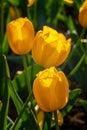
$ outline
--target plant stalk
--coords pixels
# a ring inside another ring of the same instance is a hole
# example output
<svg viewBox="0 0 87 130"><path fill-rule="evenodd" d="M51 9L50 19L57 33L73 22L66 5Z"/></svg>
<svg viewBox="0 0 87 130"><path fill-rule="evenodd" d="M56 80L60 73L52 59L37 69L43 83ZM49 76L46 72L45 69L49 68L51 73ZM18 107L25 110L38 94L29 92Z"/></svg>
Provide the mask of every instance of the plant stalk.
<svg viewBox="0 0 87 130"><path fill-rule="evenodd" d="M54 111L55 124L56 130L60 130L58 123L58 116L57 111Z"/></svg>
<svg viewBox="0 0 87 130"><path fill-rule="evenodd" d="M31 89L30 79L27 68L27 64L26 55L23 55L23 62L25 73L25 80L28 90L29 94L32 90Z"/></svg>

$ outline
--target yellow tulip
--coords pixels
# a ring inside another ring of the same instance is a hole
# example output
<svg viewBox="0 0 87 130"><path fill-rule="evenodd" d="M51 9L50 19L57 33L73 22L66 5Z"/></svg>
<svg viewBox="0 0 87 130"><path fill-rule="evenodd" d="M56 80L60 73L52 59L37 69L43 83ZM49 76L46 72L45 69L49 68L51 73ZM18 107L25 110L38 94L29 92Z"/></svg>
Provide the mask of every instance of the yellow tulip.
<svg viewBox="0 0 87 130"><path fill-rule="evenodd" d="M33 46L32 51L32 56L35 62L40 65L46 68L49 67L54 66L58 66L62 64L66 59L70 51L71 45L71 39L66 40L65 36L61 33L59 33L55 30L47 26L44 26L43 29L43 31L38 31L35 37Z"/></svg>
<svg viewBox="0 0 87 130"><path fill-rule="evenodd" d="M48 69L46 69L38 73L36 79L34 80L33 87L33 92L36 100L41 109L46 112L50 112L59 109L57 110L61 109L66 105L68 101L69 85L67 79L65 75L62 71L57 71L55 67L51 67Z"/></svg>
<svg viewBox="0 0 87 130"><path fill-rule="evenodd" d="M28 0L28 6L27 4L28 7L32 6L35 2L35 0Z"/></svg>
<svg viewBox="0 0 87 130"><path fill-rule="evenodd" d="M87 28L87 0L85 0L79 10L79 17L78 15L79 23L80 23L82 27Z"/></svg>
<svg viewBox="0 0 87 130"><path fill-rule="evenodd" d="M72 0L63 0L66 2L70 4L73 4L75 2Z"/></svg>
<svg viewBox="0 0 87 130"><path fill-rule="evenodd" d="M7 34L8 40L10 47L15 54L23 55L24 54L29 53L27 52L31 51L33 45L34 35L34 29L32 24L31 21L26 18L19 18L15 20L14 20L9 23L8 22L7 29Z"/></svg>

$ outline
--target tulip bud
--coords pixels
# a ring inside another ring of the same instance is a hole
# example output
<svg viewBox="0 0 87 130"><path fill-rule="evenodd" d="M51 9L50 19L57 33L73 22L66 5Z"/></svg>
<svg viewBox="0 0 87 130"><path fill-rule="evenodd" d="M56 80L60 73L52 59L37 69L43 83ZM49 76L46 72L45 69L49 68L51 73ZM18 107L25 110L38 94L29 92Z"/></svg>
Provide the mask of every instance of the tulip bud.
<svg viewBox="0 0 87 130"><path fill-rule="evenodd" d="M64 2L66 2L70 4L73 4L75 2L72 0L64 0Z"/></svg>
<svg viewBox="0 0 87 130"><path fill-rule="evenodd" d="M16 9L12 6L10 6L9 10L11 17L12 21L13 20L17 18L17 16L20 17L22 16L21 10L17 9Z"/></svg>
<svg viewBox="0 0 87 130"><path fill-rule="evenodd" d="M82 27L87 28L87 0L85 0L79 10L79 14L78 19L79 17L79 23L80 23Z"/></svg>
<svg viewBox="0 0 87 130"><path fill-rule="evenodd" d="M68 102L69 86L67 79L65 75L62 71L58 71L54 68L56 67L52 67L48 69L46 69L38 73L36 79L34 80L33 87L33 92L36 100L41 109L46 112L50 112L58 109L58 110L63 108L67 103Z"/></svg>
<svg viewBox="0 0 87 130"><path fill-rule="evenodd" d="M10 47L15 54L23 55L24 54L29 53L27 52L31 51L33 45L34 35L34 29L32 24L31 21L30 21L26 18L19 18L15 20L9 23L8 22L7 29L7 34L8 40Z"/></svg>
<svg viewBox="0 0 87 130"><path fill-rule="evenodd" d="M71 39L66 40L65 36L61 33L59 33L55 30L47 26L44 26L43 29L43 31L38 31L35 37L33 46L32 51L32 55L35 62L40 65L46 68L49 67L54 66L58 66L62 64L66 59L70 51L71 45Z"/></svg>
<svg viewBox="0 0 87 130"><path fill-rule="evenodd" d="M44 116L44 110L43 112L40 108L37 113L37 121L41 130L42 130L44 121L45 114Z"/></svg>
<svg viewBox="0 0 87 130"><path fill-rule="evenodd" d="M28 0L28 6L27 4L28 7L32 6L35 2L35 0Z"/></svg>

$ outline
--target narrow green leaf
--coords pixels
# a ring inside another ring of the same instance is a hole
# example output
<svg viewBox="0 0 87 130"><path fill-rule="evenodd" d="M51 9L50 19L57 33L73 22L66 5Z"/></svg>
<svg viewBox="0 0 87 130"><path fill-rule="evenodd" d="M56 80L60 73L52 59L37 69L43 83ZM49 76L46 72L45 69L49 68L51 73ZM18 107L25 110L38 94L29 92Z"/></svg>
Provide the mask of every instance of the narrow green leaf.
<svg viewBox="0 0 87 130"><path fill-rule="evenodd" d="M7 120L7 130L11 129L10 128L14 123L8 115Z"/></svg>
<svg viewBox="0 0 87 130"><path fill-rule="evenodd" d="M75 103L77 98L81 92L81 89L75 89L71 91L70 91L68 104L67 104L65 108L61 110L61 111L64 117L65 116L66 116L69 111L70 113L70 111L73 107Z"/></svg>
<svg viewBox="0 0 87 130"><path fill-rule="evenodd" d="M7 36L5 32L3 43L2 46L3 54L7 54L9 49L9 46L7 40Z"/></svg>
<svg viewBox="0 0 87 130"><path fill-rule="evenodd" d="M9 105L9 99L10 97L9 93L8 82L9 82L6 76L5 81L5 83L4 96L2 100L2 104L3 103L0 115L0 130L6 130L7 124L7 118Z"/></svg>
<svg viewBox="0 0 87 130"><path fill-rule="evenodd" d="M12 82L13 86L15 86L15 89L19 92L21 92L19 91L25 87L25 80L24 73L25 69L21 74L15 76L15 77ZM31 83L33 83L34 78L35 78L37 73L44 68L42 68L42 67L36 64L35 65L29 66L27 69L28 73L30 77Z"/></svg>
<svg viewBox="0 0 87 130"><path fill-rule="evenodd" d="M20 0L9 0L7 1L11 3L9 4L12 4L14 6L18 6L20 4Z"/></svg>
<svg viewBox="0 0 87 130"><path fill-rule="evenodd" d="M13 85L10 79L9 80L9 85L11 97L15 105L16 109L19 115L19 113L23 105L23 103L21 99L17 93L14 87L13 86Z"/></svg>
<svg viewBox="0 0 87 130"><path fill-rule="evenodd" d="M52 113L45 113L45 116L43 125L43 129L41 130L51 130L51 123L52 117Z"/></svg>
<svg viewBox="0 0 87 130"><path fill-rule="evenodd" d="M73 20L71 16L67 17L66 16L65 22L67 26L70 31L72 30L76 30Z"/></svg>
<svg viewBox="0 0 87 130"><path fill-rule="evenodd" d="M87 101L82 99L81 98L78 102L80 106L82 106L87 112Z"/></svg>
<svg viewBox="0 0 87 130"><path fill-rule="evenodd" d="M1 54L0 57L0 98L2 99L4 97L4 93L5 83L5 73L6 75L5 65L4 58Z"/></svg>

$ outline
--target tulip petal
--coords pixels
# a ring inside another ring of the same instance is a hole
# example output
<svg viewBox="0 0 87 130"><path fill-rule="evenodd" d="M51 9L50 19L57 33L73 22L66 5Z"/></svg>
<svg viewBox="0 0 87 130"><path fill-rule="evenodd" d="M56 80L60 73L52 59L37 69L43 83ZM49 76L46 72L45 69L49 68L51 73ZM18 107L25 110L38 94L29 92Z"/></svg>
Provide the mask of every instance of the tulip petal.
<svg viewBox="0 0 87 130"><path fill-rule="evenodd" d="M34 80L33 87L33 92L36 100L38 104L43 111L50 112L58 109L62 109L67 103L68 101L69 85L66 77L64 73L60 71L58 71L54 68L56 67L52 67L50 68L49 68L45 70L38 73L36 79Z"/></svg>

